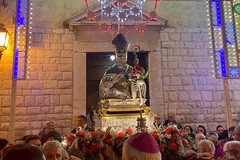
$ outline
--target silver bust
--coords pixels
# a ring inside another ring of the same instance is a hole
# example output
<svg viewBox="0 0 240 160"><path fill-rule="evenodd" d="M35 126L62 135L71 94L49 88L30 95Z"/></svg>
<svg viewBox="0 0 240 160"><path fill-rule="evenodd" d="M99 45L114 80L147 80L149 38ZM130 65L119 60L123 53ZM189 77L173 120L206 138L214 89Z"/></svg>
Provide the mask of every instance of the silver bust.
<svg viewBox="0 0 240 160"><path fill-rule="evenodd" d="M116 49L115 54L116 59L116 63L105 72L102 79L101 80L99 86L99 95L101 100L106 99L121 99L125 100L131 98L131 83L130 79L131 79L133 69L130 65L126 63L127 61L127 57L128 49L130 45L128 40L124 37L124 35L120 33L113 39L112 44L115 45Z"/></svg>

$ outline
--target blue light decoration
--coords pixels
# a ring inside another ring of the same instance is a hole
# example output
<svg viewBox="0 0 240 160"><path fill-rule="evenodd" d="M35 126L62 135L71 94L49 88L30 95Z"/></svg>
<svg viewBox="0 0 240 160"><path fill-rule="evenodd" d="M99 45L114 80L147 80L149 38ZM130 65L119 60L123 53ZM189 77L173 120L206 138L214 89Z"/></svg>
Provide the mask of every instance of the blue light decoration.
<svg viewBox="0 0 240 160"><path fill-rule="evenodd" d="M230 68L230 73L231 77L235 77L239 76L239 69L237 68Z"/></svg>
<svg viewBox="0 0 240 160"><path fill-rule="evenodd" d="M32 37L31 32L31 23L32 17L29 15L32 15L32 3L31 3L27 0L17 0L16 18L15 33L14 55L13 60L13 79L16 80L29 78L28 71L27 71L29 67L30 49L30 45Z"/></svg>
<svg viewBox="0 0 240 160"><path fill-rule="evenodd" d="M210 32L212 41L213 55L215 71L215 78L240 78L239 72L240 68L240 30L239 26L240 22L240 15L235 11L234 6L238 6L240 4L240 0L207 0L207 2L209 11Z"/></svg>

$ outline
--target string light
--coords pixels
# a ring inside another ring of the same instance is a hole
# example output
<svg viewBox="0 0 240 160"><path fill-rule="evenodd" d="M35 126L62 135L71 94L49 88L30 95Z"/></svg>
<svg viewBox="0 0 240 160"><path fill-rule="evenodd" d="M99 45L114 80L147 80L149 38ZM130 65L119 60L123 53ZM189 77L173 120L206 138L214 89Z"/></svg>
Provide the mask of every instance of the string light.
<svg viewBox="0 0 240 160"><path fill-rule="evenodd" d="M220 78L223 77L240 78L239 73L240 66L239 65L239 47L240 43L239 32L239 15L233 11L233 6L240 3L240 0L235 0L231 1L227 0L207 0L207 11L211 17L207 18L210 23L209 33L211 33L212 37L213 56L214 60L215 72L216 77Z"/></svg>
<svg viewBox="0 0 240 160"><path fill-rule="evenodd" d="M27 0L17 0L17 5L16 22L15 33L16 31L15 47L13 69L13 79L22 79L29 78L30 70L29 72L30 66L30 50L31 46L30 45L32 41L32 30L31 32L32 27L30 27L32 23L32 18L33 4Z"/></svg>
<svg viewBox="0 0 240 160"><path fill-rule="evenodd" d="M153 11L149 12L149 16L145 15L144 19L143 16L143 2L146 0L116 0L112 1L102 0L98 0L99 3L100 1L100 9L101 7L100 17L96 18L98 14L90 9L88 4L88 0L84 0L85 3L87 8L86 11L86 17L91 21L97 21L100 30L105 31L115 31L120 32L121 28L120 27L124 25L126 21L135 21L136 23L143 22L142 26L148 23L148 21L156 21L158 17L157 13L156 12L156 8L159 1L160 0L154 0L155 5ZM131 28L132 30L139 31L139 30L135 28ZM108 27L104 24L112 25ZM139 32L144 33L142 30ZM142 28L146 29L146 26ZM164 18L161 19L164 20ZM108 29L111 28L111 30ZM116 28L117 25L117 30Z"/></svg>

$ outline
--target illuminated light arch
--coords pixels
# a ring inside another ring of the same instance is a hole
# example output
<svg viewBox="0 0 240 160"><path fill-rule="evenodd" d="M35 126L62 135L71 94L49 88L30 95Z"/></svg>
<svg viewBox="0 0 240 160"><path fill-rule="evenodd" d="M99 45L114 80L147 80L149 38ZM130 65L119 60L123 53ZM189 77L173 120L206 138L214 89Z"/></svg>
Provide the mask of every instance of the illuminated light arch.
<svg viewBox="0 0 240 160"><path fill-rule="evenodd" d="M209 19L209 35L211 35L210 39L212 39L211 44L213 48L212 56L213 60L213 65L215 69L214 73L216 78L240 78L240 34L240 17L239 12L238 14L239 9L235 9L240 5L240 0L207 0L207 11L209 14L208 21Z"/></svg>
<svg viewBox="0 0 240 160"><path fill-rule="evenodd" d="M155 5L153 10L148 10L142 7L144 0L99 0L99 2L92 6L88 6L88 0L84 0L88 11L90 8L96 15L95 21L89 20L86 13L87 11L82 12L82 11L76 14L69 18L65 21L68 26L70 30L74 30L75 27L82 26L89 26L98 25L98 29L102 31L115 32L119 32L123 29L120 27L124 26L126 32L130 32L135 31L139 32L143 34L147 26L157 26L160 30L164 29L167 24L168 20L156 14L156 8L159 0L154 0ZM139 24L144 25L146 24L146 27L140 27L141 29L136 28ZM108 26L104 24L108 24L109 28Z"/></svg>

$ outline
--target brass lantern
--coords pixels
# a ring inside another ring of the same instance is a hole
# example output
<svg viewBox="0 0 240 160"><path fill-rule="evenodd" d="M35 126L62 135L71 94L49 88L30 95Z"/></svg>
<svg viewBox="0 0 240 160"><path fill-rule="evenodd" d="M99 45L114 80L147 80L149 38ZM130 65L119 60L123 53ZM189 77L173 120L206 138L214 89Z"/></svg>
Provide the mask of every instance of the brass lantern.
<svg viewBox="0 0 240 160"><path fill-rule="evenodd" d="M4 25L5 24L0 24L0 58L1 60L2 53L7 47L8 46L9 38L9 34L7 30Z"/></svg>

